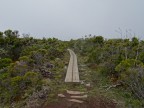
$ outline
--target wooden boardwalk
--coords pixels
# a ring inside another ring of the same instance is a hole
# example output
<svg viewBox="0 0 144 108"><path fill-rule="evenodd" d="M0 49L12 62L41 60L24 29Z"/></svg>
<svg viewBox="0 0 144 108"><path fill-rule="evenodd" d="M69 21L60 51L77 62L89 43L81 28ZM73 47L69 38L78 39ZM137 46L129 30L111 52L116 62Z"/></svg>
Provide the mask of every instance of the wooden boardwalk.
<svg viewBox="0 0 144 108"><path fill-rule="evenodd" d="M67 72L65 79L65 82L80 82L79 78L79 74L77 60L77 56L76 55L72 50L68 49L68 50L70 54L70 59L68 67Z"/></svg>

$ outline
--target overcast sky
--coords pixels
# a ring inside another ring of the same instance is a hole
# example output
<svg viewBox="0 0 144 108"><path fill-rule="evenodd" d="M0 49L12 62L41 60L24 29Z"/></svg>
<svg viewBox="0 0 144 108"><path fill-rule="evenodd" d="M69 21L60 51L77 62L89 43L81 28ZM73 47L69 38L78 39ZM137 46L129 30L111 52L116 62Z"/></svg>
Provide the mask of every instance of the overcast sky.
<svg viewBox="0 0 144 108"><path fill-rule="evenodd" d="M118 28L122 28L123 32L127 29L131 29L131 34L135 33L137 35L142 38L143 37L144 39L144 0L0 0L0 31L3 31L7 29L17 30L21 33L28 33L37 38L47 37L55 37L60 39L67 40L73 38L73 39L80 38L83 36L90 34L95 35L101 35L105 37L106 38L116 38L121 36L114 30L118 30Z"/></svg>

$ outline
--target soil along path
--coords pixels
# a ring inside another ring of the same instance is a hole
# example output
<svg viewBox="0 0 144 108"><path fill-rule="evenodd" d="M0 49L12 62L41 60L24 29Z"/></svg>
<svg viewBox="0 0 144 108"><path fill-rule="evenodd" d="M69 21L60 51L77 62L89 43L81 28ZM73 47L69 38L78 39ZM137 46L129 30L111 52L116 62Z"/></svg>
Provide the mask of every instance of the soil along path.
<svg viewBox="0 0 144 108"><path fill-rule="evenodd" d="M72 50L68 49L68 50L70 54L70 59L68 67L67 72L65 79L65 82L80 82L79 78L79 74L77 60L77 56L76 55Z"/></svg>

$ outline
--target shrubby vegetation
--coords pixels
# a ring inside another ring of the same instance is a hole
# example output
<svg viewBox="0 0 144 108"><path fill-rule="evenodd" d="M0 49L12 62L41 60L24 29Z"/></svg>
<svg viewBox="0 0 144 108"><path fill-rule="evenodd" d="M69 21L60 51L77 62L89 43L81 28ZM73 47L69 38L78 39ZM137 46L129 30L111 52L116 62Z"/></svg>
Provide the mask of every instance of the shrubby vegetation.
<svg viewBox="0 0 144 108"><path fill-rule="evenodd" d="M7 30L0 33L0 106L7 106L22 107L20 106L34 107L31 105L37 105L34 103L42 104L48 97L52 97L53 94L49 93L56 91L58 86L63 83L64 78L65 74L64 69L65 64L69 64L64 61L65 57L67 48L71 48L84 59L86 64L94 71L88 73L90 77L89 79L93 85L96 85L97 79L96 75L99 73L101 77L106 79L111 83L111 85L119 85L119 89L115 86L115 89L122 90L126 97L130 97L131 99L128 103L135 107L139 106L144 107L144 54L144 41L134 37L131 39L105 39L101 36L92 36L92 35L76 40L65 41L61 41L55 38L51 38L35 39L27 35L20 36L18 31ZM17 104L20 103L20 105Z"/></svg>
<svg viewBox="0 0 144 108"><path fill-rule="evenodd" d="M85 62L90 68L94 70L93 73L88 73L91 75L90 79L93 84L93 85L97 84L97 77L94 76L98 73L100 73L102 77L104 77L111 82L111 85L116 85L113 87L117 88L116 84L117 85L123 90L123 94L125 92L129 94L130 92L132 97L133 97L137 100L139 100L139 105L140 105L144 106L143 100L144 100L144 51L144 40L139 40L136 36L131 39L125 38L127 39L105 39L101 36L91 36L87 37L76 40L71 40L70 42L73 49L78 53L85 58L86 58ZM135 106L133 107L137 107L139 106Z"/></svg>
<svg viewBox="0 0 144 108"><path fill-rule="evenodd" d="M55 81L55 79L59 80L63 79L57 74L57 72L59 68L58 62L62 63L61 60L64 56L66 49L67 45L66 43L55 38L51 38L45 39L47 38L39 39L34 39L34 38L27 35L23 35L25 36L23 37L20 36L18 31L7 30L4 32L0 32L0 106L7 105L11 106L16 102L18 102L22 100L31 99L31 98L35 92L40 95L48 95L49 94L45 94L47 89L44 90L43 88L46 83L45 83L44 79L48 80L49 78L51 81ZM29 103L25 103L25 104L30 105ZM43 96L40 98L45 97ZM60 59L60 61L57 60ZM63 69L64 65L62 68Z"/></svg>

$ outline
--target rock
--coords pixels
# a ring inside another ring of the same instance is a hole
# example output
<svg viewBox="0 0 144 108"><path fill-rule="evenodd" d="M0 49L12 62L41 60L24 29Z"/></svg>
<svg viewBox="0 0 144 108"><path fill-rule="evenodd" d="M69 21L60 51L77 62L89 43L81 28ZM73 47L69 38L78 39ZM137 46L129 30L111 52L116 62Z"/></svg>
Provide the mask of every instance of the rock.
<svg viewBox="0 0 144 108"><path fill-rule="evenodd" d="M81 80L80 84L81 82L82 86L84 84L84 80Z"/></svg>
<svg viewBox="0 0 144 108"><path fill-rule="evenodd" d="M83 103L83 101L75 99L68 99L68 101L78 103Z"/></svg>
<svg viewBox="0 0 144 108"><path fill-rule="evenodd" d="M83 99L89 97L86 95L82 95L84 96L69 96L72 98L79 99Z"/></svg>
<svg viewBox="0 0 144 108"><path fill-rule="evenodd" d="M89 87L91 87L91 85L92 84L88 83L84 86Z"/></svg>
<svg viewBox="0 0 144 108"><path fill-rule="evenodd" d="M67 66L64 66L64 69L67 69Z"/></svg>
<svg viewBox="0 0 144 108"><path fill-rule="evenodd" d="M85 94L85 92L73 91L71 91L67 90L67 93L72 95L76 95Z"/></svg>
<svg viewBox="0 0 144 108"><path fill-rule="evenodd" d="M65 98L66 96L62 94L58 94L58 97Z"/></svg>

